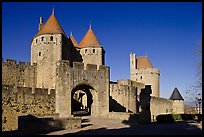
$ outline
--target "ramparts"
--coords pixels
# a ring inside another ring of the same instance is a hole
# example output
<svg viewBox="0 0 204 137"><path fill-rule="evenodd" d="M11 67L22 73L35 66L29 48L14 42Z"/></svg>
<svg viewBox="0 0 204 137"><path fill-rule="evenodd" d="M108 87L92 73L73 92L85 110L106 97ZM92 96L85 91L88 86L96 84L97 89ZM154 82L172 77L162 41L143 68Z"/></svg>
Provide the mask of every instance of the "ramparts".
<svg viewBox="0 0 204 137"><path fill-rule="evenodd" d="M13 130L17 129L18 125L18 116L21 116L29 114L51 114L55 113L55 90L51 90L49 95L48 93L48 89L44 89L36 88L34 89L34 93L32 93L32 88L28 87L19 87L15 88L14 86L8 85L2 85L2 131L6 131Z"/></svg>
<svg viewBox="0 0 204 137"><path fill-rule="evenodd" d="M36 64L31 65L30 62L23 62L19 61L18 64L16 60L7 59L5 63L2 58L2 85L12 85L22 87L36 87L36 72L37 74L36 68Z"/></svg>

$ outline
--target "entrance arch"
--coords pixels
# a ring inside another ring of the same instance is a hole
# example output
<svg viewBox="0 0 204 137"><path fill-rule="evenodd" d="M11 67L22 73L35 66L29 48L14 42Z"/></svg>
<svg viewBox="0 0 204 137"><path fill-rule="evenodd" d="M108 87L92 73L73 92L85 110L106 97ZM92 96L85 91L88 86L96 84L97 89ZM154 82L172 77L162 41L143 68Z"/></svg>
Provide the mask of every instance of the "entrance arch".
<svg viewBox="0 0 204 137"><path fill-rule="evenodd" d="M96 92L94 88L88 84L79 84L73 88L71 92L71 114L75 116L78 115L82 116L85 115L92 115L97 113L97 106Z"/></svg>

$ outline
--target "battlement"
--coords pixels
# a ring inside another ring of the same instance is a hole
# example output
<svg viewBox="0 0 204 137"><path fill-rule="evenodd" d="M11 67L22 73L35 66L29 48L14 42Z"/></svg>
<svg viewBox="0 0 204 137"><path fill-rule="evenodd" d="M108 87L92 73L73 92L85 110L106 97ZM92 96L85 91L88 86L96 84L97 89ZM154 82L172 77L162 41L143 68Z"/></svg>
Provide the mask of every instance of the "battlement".
<svg viewBox="0 0 204 137"><path fill-rule="evenodd" d="M128 79L122 79L118 80L116 81L118 82L114 82L110 81L110 84L114 85L112 84L117 85L131 85L140 87L144 87L145 85L146 84L142 83L132 80Z"/></svg>
<svg viewBox="0 0 204 137"><path fill-rule="evenodd" d="M6 61L5 63L3 57L2 59L2 63L6 65L12 65L25 66L31 66L31 63L29 62L23 62L21 61L17 62L16 60L10 59L6 59ZM36 63L32 64L35 65L36 65Z"/></svg>
<svg viewBox="0 0 204 137"><path fill-rule="evenodd" d="M13 85L2 85L2 93L7 96L10 94L12 94L13 91L13 93L22 94L30 95L39 96L45 96L43 97L47 96L51 96L54 97L55 95L55 91L54 89L50 90L50 94L48 94L48 89L44 88L34 88L34 93L32 93L32 88L30 87L17 87L17 92L15 92L14 87Z"/></svg>
<svg viewBox="0 0 204 137"><path fill-rule="evenodd" d="M73 62L73 65L71 65L71 62L67 60L61 60L57 62L57 66L62 66L69 67L71 69L75 69L73 70L78 69L89 71L109 71L109 67L107 66L101 65L99 66L99 70L97 70L97 65L93 64L86 64L86 65L82 62Z"/></svg>

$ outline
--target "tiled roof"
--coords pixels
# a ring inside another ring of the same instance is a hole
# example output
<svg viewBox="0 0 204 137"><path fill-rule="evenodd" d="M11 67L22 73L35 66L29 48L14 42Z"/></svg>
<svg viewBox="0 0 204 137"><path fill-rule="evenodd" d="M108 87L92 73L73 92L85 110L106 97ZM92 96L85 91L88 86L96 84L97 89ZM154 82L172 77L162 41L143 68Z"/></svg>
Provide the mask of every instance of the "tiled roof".
<svg viewBox="0 0 204 137"><path fill-rule="evenodd" d="M78 43L77 42L73 36L72 33L71 33L69 38L74 46L77 47L78 47Z"/></svg>
<svg viewBox="0 0 204 137"><path fill-rule="evenodd" d="M78 47L81 48L92 46L102 47L100 45L100 44L95 35L91 28L91 26L81 41Z"/></svg>
<svg viewBox="0 0 204 137"><path fill-rule="evenodd" d="M140 56L142 57L138 57L136 58L137 64L136 68L139 69L149 68L153 68L153 67L147 56Z"/></svg>
<svg viewBox="0 0 204 137"><path fill-rule="evenodd" d="M172 100L184 100L177 88L175 88L172 94L169 99Z"/></svg>
<svg viewBox="0 0 204 137"><path fill-rule="evenodd" d="M43 26L41 29L35 36L36 37L43 34L64 34L66 36L65 32L63 30L54 14L53 12L52 14L47 21Z"/></svg>

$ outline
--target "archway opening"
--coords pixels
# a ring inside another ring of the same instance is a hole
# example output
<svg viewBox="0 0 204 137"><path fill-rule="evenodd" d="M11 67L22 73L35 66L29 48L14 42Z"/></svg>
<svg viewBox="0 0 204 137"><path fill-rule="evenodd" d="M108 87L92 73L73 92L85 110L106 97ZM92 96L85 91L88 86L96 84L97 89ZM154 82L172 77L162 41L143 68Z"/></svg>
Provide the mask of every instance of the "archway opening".
<svg viewBox="0 0 204 137"><path fill-rule="evenodd" d="M93 102L93 95L91 94L91 90L95 89L92 86L84 84L81 84L77 86L72 90L71 97L71 114L75 116L80 116L91 115L93 104L92 106Z"/></svg>

